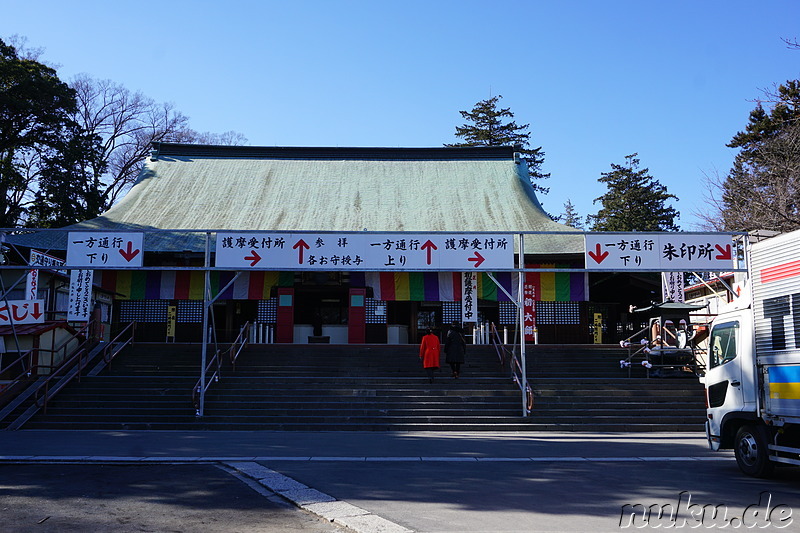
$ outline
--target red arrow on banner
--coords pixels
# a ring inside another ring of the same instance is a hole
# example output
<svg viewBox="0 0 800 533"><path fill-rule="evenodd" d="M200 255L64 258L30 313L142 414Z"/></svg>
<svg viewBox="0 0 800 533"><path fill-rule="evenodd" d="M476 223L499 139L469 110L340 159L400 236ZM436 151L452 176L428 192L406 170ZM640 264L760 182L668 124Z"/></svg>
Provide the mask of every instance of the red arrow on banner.
<svg viewBox="0 0 800 533"><path fill-rule="evenodd" d="M311 247L301 238L293 247L293 249L299 249L299 255L298 264L303 264L304 249L308 250Z"/></svg>
<svg viewBox="0 0 800 533"><path fill-rule="evenodd" d="M609 252L602 252L602 248L600 243L596 243L596 252L589 251L588 254L598 265L609 255Z"/></svg>
<svg viewBox="0 0 800 533"><path fill-rule="evenodd" d="M436 250L438 249L435 244L431 240L427 240L420 248L427 251L427 264L430 265L432 261L432 250Z"/></svg>
<svg viewBox="0 0 800 533"><path fill-rule="evenodd" d="M245 258L243 259L247 261L252 261L250 265L252 267L256 265L261 259L261 257L255 250L251 250L252 255L243 257Z"/></svg>
<svg viewBox="0 0 800 533"><path fill-rule="evenodd" d="M38 302L34 302L33 307L33 312L32 310L31 315L34 319L38 320L43 314L39 309L39 304Z"/></svg>
<svg viewBox="0 0 800 533"><path fill-rule="evenodd" d="M129 240L127 246L127 251L122 249L118 250L119 252L126 261L129 262L137 255L138 255L140 251L139 249L133 250L133 243Z"/></svg>
<svg viewBox="0 0 800 533"><path fill-rule="evenodd" d="M715 259L722 260L732 260L732 249L731 245L726 245L723 249L723 247L719 245L715 245L715 248L721 253L715 257Z"/></svg>
<svg viewBox="0 0 800 533"><path fill-rule="evenodd" d="M485 261L485 259L480 253L476 251L475 253L475 257L469 257L467 261L471 261L475 262L474 267L477 268Z"/></svg>

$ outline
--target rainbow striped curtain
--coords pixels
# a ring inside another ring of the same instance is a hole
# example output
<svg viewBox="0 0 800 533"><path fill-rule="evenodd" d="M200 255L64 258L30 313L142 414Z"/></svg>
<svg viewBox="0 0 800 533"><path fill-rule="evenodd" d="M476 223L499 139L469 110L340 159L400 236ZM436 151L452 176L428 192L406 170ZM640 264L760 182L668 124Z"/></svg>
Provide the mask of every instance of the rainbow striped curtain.
<svg viewBox="0 0 800 533"><path fill-rule="evenodd" d="M351 286L363 286L373 288L374 299L388 301L461 301L461 274L450 272L386 272L366 273L354 272L350 274ZM547 272L545 273L526 273L526 282L536 287L536 301L586 301L585 273L569 273ZM505 291L499 289L486 273L478 273L478 299L493 301L509 301L508 292L516 301L518 290L517 274L503 272L492 274ZM555 265L529 265L530 268L556 268Z"/></svg>
<svg viewBox="0 0 800 533"><path fill-rule="evenodd" d="M554 272L527 272L526 277L526 283L536 286L535 300L540 301L584 301L588 300L585 281L586 273ZM541 264L525 265L529 268L569 268L569 265Z"/></svg>
<svg viewBox="0 0 800 533"><path fill-rule="evenodd" d="M148 300L155 299L178 300L203 300L204 271L126 271L98 271L94 274L102 272L101 288L117 293L117 299L126 300ZM257 300L268 299L272 286L294 286L294 272L275 272L255 271L253 272L242 272L235 282L220 295L220 299L250 299ZM235 272L219 271L211 271L210 278L212 294L215 295L234 278Z"/></svg>
<svg viewBox="0 0 800 533"><path fill-rule="evenodd" d="M372 287L375 300L392 301L461 301L461 274L457 272L350 272L350 287ZM203 300L204 271L98 271L94 275L100 278L102 288L117 293L117 300L145 300L154 299L177 300ZM584 273L543 272L539 273L526 273L526 282L536 287L536 301L583 301L587 299ZM259 300L268 299L272 286L289 287L294 286L294 272L245 271L220 295L220 299L242 299ZM478 299L492 301L511 301L506 293L516 300L518 290L517 273L502 272L493 274L505 291L499 289L486 273L478 273ZM212 294L217 295L235 276L235 272L221 271L212 271L210 275ZM527 265L532 268L555 268L555 265Z"/></svg>

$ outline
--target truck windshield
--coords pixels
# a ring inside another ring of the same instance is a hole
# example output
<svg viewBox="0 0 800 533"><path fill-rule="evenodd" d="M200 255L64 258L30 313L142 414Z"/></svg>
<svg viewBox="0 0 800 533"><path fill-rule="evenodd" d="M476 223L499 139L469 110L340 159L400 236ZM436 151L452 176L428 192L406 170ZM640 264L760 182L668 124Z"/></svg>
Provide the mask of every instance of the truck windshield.
<svg viewBox="0 0 800 533"><path fill-rule="evenodd" d="M709 343L711 359L710 364L712 368L723 364L735 358L737 354L736 351L736 336L739 326L738 322L731 322L714 327Z"/></svg>

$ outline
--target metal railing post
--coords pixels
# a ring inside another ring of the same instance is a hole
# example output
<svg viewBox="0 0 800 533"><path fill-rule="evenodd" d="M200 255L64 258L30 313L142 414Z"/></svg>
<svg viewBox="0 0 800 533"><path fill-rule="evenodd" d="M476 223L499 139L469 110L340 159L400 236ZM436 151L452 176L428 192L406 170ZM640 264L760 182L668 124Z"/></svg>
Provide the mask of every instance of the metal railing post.
<svg viewBox="0 0 800 533"><path fill-rule="evenodd" d="M524 270L525 266L524 261L524 234L519 234L519 243L518 268L519 266L517 304L519 308L520 330L521 382L520 386L522 393L522 417L529 417L528 406L526 351L525 346L525 329L524 290Z"/></svg>
<svg viewBox="0 0 800 533"><path fill-rule="evenodd" d="M203 332L201 354L201 369L199 399L199 404L196 411L196 416L202 417L204 413L204 404L205 400L207 349L209 341L208 335L210 278L210 232L206 232L204 263L205 268L204 275L203 308Z"/></svg>

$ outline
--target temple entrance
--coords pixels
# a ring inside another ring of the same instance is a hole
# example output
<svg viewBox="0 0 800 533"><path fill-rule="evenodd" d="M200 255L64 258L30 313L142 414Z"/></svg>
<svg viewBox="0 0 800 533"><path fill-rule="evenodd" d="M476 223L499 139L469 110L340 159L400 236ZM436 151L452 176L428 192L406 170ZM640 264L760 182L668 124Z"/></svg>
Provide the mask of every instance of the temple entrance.
<svg viewBox="0 0 800 533"><path fill-rule="evenodd" d="M296 288L295 321L296 342L326 342L336 344L346 344L348 329L348 289L338 286L332 287L321 286Z"/></svg>
<svg viewBox="0 0 800 533"><path fill-rule="evenodd" d="M214 319L214 324L218 342L231 342L235 340L244 325L248 322L253 322L257 319L258 313L258 302L254 300L227 300L215 302L213 307Z"/></svg>

